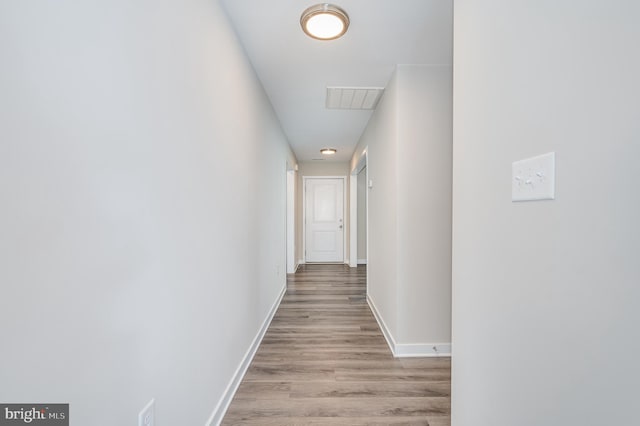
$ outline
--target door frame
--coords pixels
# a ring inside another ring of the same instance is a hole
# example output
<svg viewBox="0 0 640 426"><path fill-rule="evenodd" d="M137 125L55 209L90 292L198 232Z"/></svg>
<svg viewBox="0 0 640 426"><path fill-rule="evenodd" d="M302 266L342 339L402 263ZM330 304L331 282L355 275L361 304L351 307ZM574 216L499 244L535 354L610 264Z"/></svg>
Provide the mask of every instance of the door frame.
<svg viewBox="0 0 640 426"><path fill-rule="evenodd" d="M343 257L342 261L337 263L348 263L348 259L346 258L347 248L346 240L347 232L350 231L346 219L347 195L346 180L347 176L302 176L303 186L302 191L303 195L302 210L302 247L304 252L302 256L305 264L307 263L306 229L306 190L307 186L306 184L308 180L334 179L338 179L342 180L343 192L343 221L344 225L343 234ZM311 262L314 263L323 263L321 262Z"/></svg>
<svg viewBox="0 0 640 426"><path fill-rule="evenodd" d="M296 257L295 230L295 206L296 174L295 166L292 167L287 160L286 169L286 223L285 227L286 249L286 274L292 274L297 270Z"/></svg>
<svg viewBox="0 0 640 426"><path fill-rule="evenodd" d="M366 183L365 188L365 205L366 227L365 231L367 250L367 259L369 255L369 179L368 156L368 145L361 154L355 166L352 170L350 176L350 206L349 210L350 222L350 257L349 266L355 268L358 264L358 252L357 254L358 241L358 174L365 168L365 179Z"/></svg>
<svg viewBox="0 0 640 426"><path fill-rule="evenodd" d="M350 256L349 266L353 268L358 267L358 176L362 170L366 167L365 173L366 185L365 185L367 193L365 199L365 214L367 218L367 227L365 231L367 242L367 265L369 262L369 169L368 165L369 161L368 155L369 147L366 147L362 152L358 160L349 177L349 194L351 201L349 208L349 218L351 243L349 247L349 258ZM367 283L369 282L368 278L369 268L367 268Z"/></svg>

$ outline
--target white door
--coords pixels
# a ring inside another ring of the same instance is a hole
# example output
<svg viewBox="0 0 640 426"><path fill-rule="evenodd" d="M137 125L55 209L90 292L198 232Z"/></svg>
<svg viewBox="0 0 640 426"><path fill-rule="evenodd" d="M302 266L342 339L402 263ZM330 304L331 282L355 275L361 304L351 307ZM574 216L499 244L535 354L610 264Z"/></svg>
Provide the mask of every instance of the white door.
<svg viewBox="0 0 640 426"><path fill-rule="evenodd" d="M305 186L305 196L306 200L305 213L305 262L344 262L343 246L344 242L344 179L338 178L307 178Z"/></svg>

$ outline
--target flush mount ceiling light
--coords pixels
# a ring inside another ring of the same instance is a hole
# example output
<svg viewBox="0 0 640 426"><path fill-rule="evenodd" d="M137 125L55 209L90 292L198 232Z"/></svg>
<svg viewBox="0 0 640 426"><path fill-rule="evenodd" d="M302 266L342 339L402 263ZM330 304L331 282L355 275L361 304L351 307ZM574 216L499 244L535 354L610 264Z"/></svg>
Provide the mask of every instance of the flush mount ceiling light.
<svg viewBox="0 0 640 426"><path fill-rule="evenodd" d="M320 150L321 154L326 155L331 155L336 154L337 150L334 148L324 148Z"/></svg>
<svg viewBox="0 0 640 426"><path fill-rule="evenodd" d="M320 40L333 40L338 38L345 34L349 26L349 18L346 12L340 8L332 4L322 3L307 8L302 14L300 21L303 31L311 37Z"/></svg>

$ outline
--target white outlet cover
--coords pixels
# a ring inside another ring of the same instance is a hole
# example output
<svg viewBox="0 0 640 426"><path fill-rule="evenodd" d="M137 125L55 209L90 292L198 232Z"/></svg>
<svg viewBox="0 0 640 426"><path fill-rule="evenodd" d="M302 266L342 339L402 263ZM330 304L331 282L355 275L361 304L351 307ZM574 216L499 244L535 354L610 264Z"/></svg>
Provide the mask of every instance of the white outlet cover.
<svg viewBox="0 0 640 426"><path fill-rule="evenodd" d="M520 201L551 200L555 199L555 153L551 152L546 154L519 161L513 162L512 167L512 201Z"/></svg>
<svg viewBox="0 0 640 426"><path fill-rule="evenodd" d="M155 422L155 412L154 414L155 399L152 399L140 412L138 418L138 426L154 426Z"/></svg>

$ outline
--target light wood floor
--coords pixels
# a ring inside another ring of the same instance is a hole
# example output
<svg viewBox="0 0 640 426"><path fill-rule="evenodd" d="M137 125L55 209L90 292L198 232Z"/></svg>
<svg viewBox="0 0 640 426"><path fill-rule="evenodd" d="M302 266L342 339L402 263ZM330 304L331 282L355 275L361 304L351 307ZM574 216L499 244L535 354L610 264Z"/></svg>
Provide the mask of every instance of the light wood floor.
<svg viewBox="0 0 640 426"><path fill-rule="evenodd" d="M288 278L288 290L241 385L223 421L223 425L245 424L256 425L414 425L450 426L450 358L416 358L394 359L365 300L365 267L351 268L345 265L305 265Z"/></svg>

